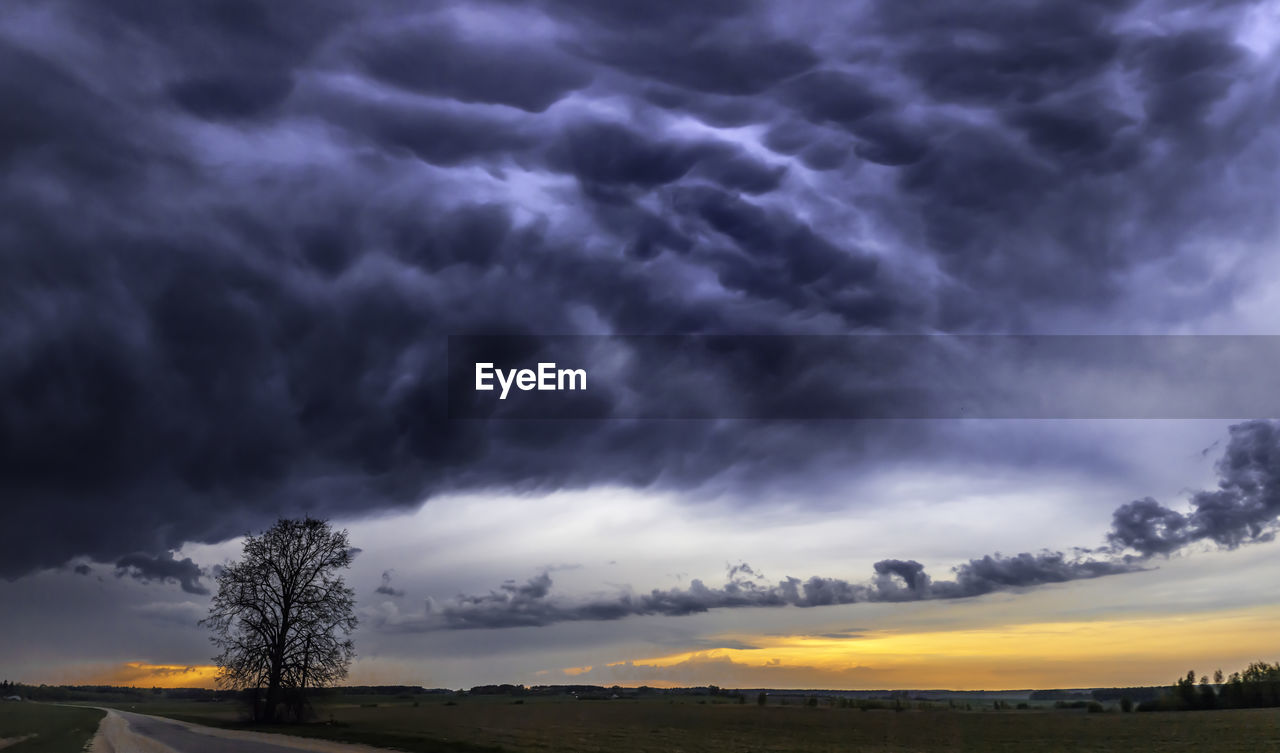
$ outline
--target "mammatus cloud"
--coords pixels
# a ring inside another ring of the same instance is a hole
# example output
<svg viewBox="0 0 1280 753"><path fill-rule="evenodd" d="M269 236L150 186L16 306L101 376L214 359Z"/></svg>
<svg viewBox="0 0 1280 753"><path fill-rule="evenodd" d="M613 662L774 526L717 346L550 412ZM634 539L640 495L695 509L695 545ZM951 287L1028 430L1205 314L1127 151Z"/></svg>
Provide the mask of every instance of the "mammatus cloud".
<svg viewBox="0 0 1280 753"><path fill-rule="evenodd" d="M521 585L511 580L487 594L459 596L440 605L428 600L425 615L406 618L382 616L387 629L416 630L492 628L539 626L568 621L613 620L635 615L681 616L721 608L752 607L809 607L866 602L892 602L965 598L1003 591L1139 571L1150 558L1171 553L1196 542L1207 541L1226 548L1274 539L1280 513L1280 424L1259 419L1231 426L1225 451L1216 466L1220 477L1218 490L1198 492L1191 497L1191 512L1183 513L1168 509L1149 498L1125 504L1115 511L1107 547L1077 552L1073 557L1060 552L1022 553L1013 556L989 555L955 566L951 580L933 580L918 561L889 559L874 563L874 576L864 583L818 576L803 580L789 576L771 585L746 563L729 566L727 583L716 588L694 579L689 587L577 599L551 595L552 578L545 572Z"/></svg>
<svg viewBox="0 0 1280 753"><path fill-rule="evenodd" d="M159 581L163 582L172 581L178 583L184 592L199 595L209 595L209 590L199 581L205 573L190 557L178 561L172 552L167 552L161 555L154 556L143 553L136 553L120 558L116 563L116 577L127 576L144 582Z"/></svg>
<svg viewBox="0 0 1280 753"><path fill-rule="evenodd" d="M814 464L847 468L893 440L886 431L826 424L679 425L614 421L628 387L603 380L596 425L446 421L442 373L446 333L841 334L855 332L1080 331L1080 312L1139 306L1134 271L1166 268L1213 285L1171 285L1159 304L1125 316L1160 329L1220 311L1249 270L1219 271L1205 249L1243 248L1274 231L1275 51L1238 44L1245 4L1156 2L834 3L820 15L791 2L579 2L382 4L314 0L303 13L274 0L172 3L9 0L0 9L0 98L23 105L0 129L0 501L0 577L12 578L84 557L99 562L232 538L282 515L351 516L413 506L435 494L471 489L547 490L605 485L690 489L714 480L749 490L785 477L797 492ZM714 394L730 402L767 399L775 389L757 368L752 379L675 379L655 399L676 406ZM814 362L810 400L841 379ZM895 443L903 454L924 444L914 436ZM664 363L640 363L635 373L661 373Z"/></svg>

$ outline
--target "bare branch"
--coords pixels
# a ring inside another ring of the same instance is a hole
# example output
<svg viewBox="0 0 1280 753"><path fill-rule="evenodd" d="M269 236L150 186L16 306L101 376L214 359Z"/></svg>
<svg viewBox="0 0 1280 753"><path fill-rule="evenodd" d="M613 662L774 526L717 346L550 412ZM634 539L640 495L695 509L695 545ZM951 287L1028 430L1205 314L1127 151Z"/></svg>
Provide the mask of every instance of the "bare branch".
<svg viewBox="0 0 1280 753"><path fill-rule="evenodd" d="M224 568L217 577L218 588L207 617L200 623L212 631L211 641L221 651L214 660L219 668L218 684L223 688L265 690L265 696L253 705L256 717L267 722L278 718L281 704L288 705L286 711L300 717L305 707L305 690L330 685L344 677L355 652L349 636L355 628L354 592L336 572L349 566L352 558L347 531L334 531L326 521L309 518L298 520L282 519L259 535L246 537L242 559Z"/></svg>

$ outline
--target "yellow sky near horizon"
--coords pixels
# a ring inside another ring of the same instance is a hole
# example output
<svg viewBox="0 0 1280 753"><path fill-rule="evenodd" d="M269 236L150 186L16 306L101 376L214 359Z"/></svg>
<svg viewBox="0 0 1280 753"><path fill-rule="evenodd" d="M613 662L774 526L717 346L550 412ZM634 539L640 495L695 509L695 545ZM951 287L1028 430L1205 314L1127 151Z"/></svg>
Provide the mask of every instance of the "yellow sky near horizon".
<svg viewBox="0 0 1280 753"><path fill-rule="evenodd" d="M669 686L715 683L727 687L894 688L943 688L961 690L1160 685L1170 683L1190 669L1209 674L1219 667L1228 673L1259 659L1274 660L1280 652L1274 629L1280 622L1280 607L1268 606L1209 613L1015 624L951 629L869 630L850 637L807 635L788 636L737 634L718 636L727 642L746 644L756 648L723 648L659 655L591 667L565 668L562 673L578 682L608 683L610 676L629 681L618 683ZM1224 664L1224 654L1236 660Z"/></svg>
<svg viewBox="0 0 1280 753"><path fill-rule="evenodd" d="M575 683L666 686L717 684L726 687L869 689L943 688L961 690L1120 686L1169 684L1190 669L1209 674L1219 667L1229 673L1252 661L1280 659L1280 643L1273 630L1280 621L1280 606L1261 606L1205 613L1157 615L1000 625L867 630L850 636L724 634L716 637L732 645L750 645L756 648L722 648L645 656L589 666L576 666L507 681L531 684ZM105 684L144 687L214 687L215 666L160 664L135 661L113 666L100 666L77 674L76 684ZM360 683L358 663L351 681ZM412 678L396 678L396 682L415 682Z"/></svg>

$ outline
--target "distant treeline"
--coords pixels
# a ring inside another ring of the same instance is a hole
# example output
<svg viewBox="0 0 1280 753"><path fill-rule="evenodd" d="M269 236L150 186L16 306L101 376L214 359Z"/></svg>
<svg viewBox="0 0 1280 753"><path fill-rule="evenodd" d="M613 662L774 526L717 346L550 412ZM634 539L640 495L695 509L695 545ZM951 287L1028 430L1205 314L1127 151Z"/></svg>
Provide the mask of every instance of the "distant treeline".
<svg viewBox="0 0 1280 753"><path fill-rule="evenodd" d="M415 695L448 694L456 692L446 688L427 688L420 686L392 685L378 685L376 686L341 686L325 689L331 692L343 695Z"/></svg>
<svg viewBox="0 0 1280 753"><path fill-rule="evenodd" d="M513 684L475 686L470 689L429 688L409 685L339 686L314 690L317 696L358 695L410 697L424 695L455 695L548 696L569 695L591 698L634 697L652 695L741 695L740 692L725 690L713 685L681 688L626 687L572 684L528 686ZM144 688L128 686L94 685L32 685L0 680L0 697L18 696L26 700L45 701L143 702L160 699L218 702L239 700L240 691L190 688Z"/></svg>
<svg viewBox="0 0 1280 753"><path fill-rule="evenodd" d="M466 691L458 691L467 695L482 696L490 695L511 696L547 696L570 695L582 697L636 697L654 695L707 695L711 696L726 695L741 696L743 691L729 691L714 685L677 688L658 688L647 686L632 687L588 685L543 685L527 686L520 684L477 685Z"/></svg>
<svg viewBox="0 0 1280 753"><path fill-rule="evenodd" d="M1122 710L1146 711L1280 707L1280 663L1256 662L1226 678L1220 669L1211 677L1190 672L1170 686L1149 686L1114 688L1038 690L1029 692L1030 701L1053 701L1061 708L1089 707L1118 702ZM572 696L586 700L682 695L721 696L740 703L767 698L784 705L791 701L816 705L816 697L821 696L827 705L868 706L860 701L880 698L899 708L908 701L938 700L934 691L856 691L751 689L727 690L714 685L676 688L632 687L587 685L543 685L497 684L458 690L407 685L343 686L319 690L320 695L414 696L440 694L484 696ZM206 702L233 702L239 699L239 691L228 690L90 685L60 686L22 684L0 680L0 698L16 696L33 701L135 703L164 699ZM956 696L984 697L992 691L947 692L949 705L955 707ZM997 701L997 709L1008 703Z"/></svg>
<svg viewBox="0 0 1280 753"><path fill-rule="evenodd" d="M1133 703L1153 701L1161 697L1168 692L1168 686L1138 686L1110 688L1037 690L1030 693L1029 699L1033 701L1096 701L1104 703L1119 701L1127 698Z"/></svg>
<svg viewBox="0 0 1280 753"><path fill-rule="evenodd" d="M223 691L207 689L163 688L145 688L102 685L82 685L68 686L30 685L0 680L0 697L18 696L26 700L63 702L71 701L120 702L136 702L152 700L159 696L180 700L229 700L235 697L235 691Z"/></svg>
<svg viewBox="0 0 1280 753"><path fill-rule="evenodd" d="M73 701L86 702L144 702L160 699L217 702L239 700L240 691L191 688L143 688L123 686L97 685L58 686L42 685L30 685L2 680L0 684L0 698L18 696L25 700L65 702ZM419 686L392 685L388 686L349 686L318 690L318 694L371 695L402 695L449 694L455 691L448 689L430 689Z"/></svg>
<svg viewBox="0 0 1280 753"><path fill-rule="evenodd" d="M1222 670L1216 671L1212 680L1206 675L1202 675L1197 683L1195 670L1189 671L1185 677L1179 679L1158 698L1140 705L1138 711L1184 710L1280 707L1280 663L1254 662L1242 671L1233 673L1224 680Z"/></svg>

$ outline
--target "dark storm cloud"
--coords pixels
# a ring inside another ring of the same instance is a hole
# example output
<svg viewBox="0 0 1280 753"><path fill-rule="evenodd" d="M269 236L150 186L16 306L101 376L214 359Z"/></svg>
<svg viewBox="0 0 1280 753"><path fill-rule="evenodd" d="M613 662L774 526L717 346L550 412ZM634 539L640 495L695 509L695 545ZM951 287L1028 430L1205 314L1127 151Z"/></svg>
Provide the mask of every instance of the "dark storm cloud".
<svg viewBox="0 0 1280 753"><path fill-rule="evenodd" d="M1245 53L1221 32L1209 29L1197 29L1144 41L1135 47L1129 63L1138 69L1146 84L1144 106L1149 128L1156 132L1171 130L1183 132L1174 136L1192 136L1206 127L1203 121L1213 104L1229 94L1245 60Z"/></svg>
<svg viewBox="0 0 1280 753"><path fill-rule="evenodd" d="M206 595L210 592L200 581L205 572L188 557L178 561L172 552L167 552L161 555L153 556L143 553L136 553L120 558L116 563L116 577L128 576L141 581L177 582L184 592L199 595Z"/></svg>
<svg viewBox="0 0 1280 753"><path fill-rule="evenodd" d="M156 94L195 117L219 121L235 121L272 117L293 89L295 74L342 25L356 21L347 4L336 2L308 3L304 14L287 3L261 3L243 0L216 2L208 0L162 6L130 0L84 11L75 2L63 4L66 14L62 20L88 39L109 43L127 35L135 53L153 56L150 72L165 82ZM112 61L110 75L127 73L119 63ZM135 113L149 119L159 112ZM162 105L163 99L147 104Z"/></svg>
<svg viewBox="0 0 1280 753"><path fill-rule="evenodd" d="M674 139L654 140L617 123L598 122L571 127L551 149L548 156L550 167L574 175L586 190L601 187L619 186L647 189L676 182L688 174L705 178L725 188L750 195L767 193L778 189L787 171L785 166L768 164L748 154L736 145L705 140L684 142Z"/></svg>
<svg viewBox="0 0 1280 753"><path fill-rule="evenodd" d="M348 128L352 137L394 156L408 154L430 164L445 167L457 166L475 160L521 152L536 143L536 137L521 119L505 113L479 112L446 103L432 102L398 103L364 99L346 92L334 92L316 89L300 93L296 100L300 111L322 113L327 120Z"/></svg>
<svg viewBox="0 0 1280 753"><path fill-rule="evenodd" d="M185 78L169 86L169 94L177 104L195 116L211 120L245 118L260 115L284 100L292 90L293 80L286 76L275 76L258 74Z"/></svg>
<svg viewBox="0 0 1280 753"><path fill-rule="evenodd" d="M723 261L721 280L729 289L739 289L760 298L782 297L793 298L795 307L804 307L799 298L826 288L830 291L833 303L841 293L855 293L859 287L870 287L877 273L878 261L873 257L854 249L840 247L805 224L780 213L771 213L741 198L722 191L691 189L680 197L681 203L694 210L710 229L736 243L737 249L745 253ZM886 301L885 316L898 304Z"/></svg>
<svg viewBox="0 0 1280 753"><path fill-rule="evenodd" d="M828 134L825 130L797 120L792 120L780 123L772 127L765 135L763 143L770 149L780 154L796 156L811 170L820 171L835 170L845 163L855 148Z"/></svg>
<svg viewBox="0 0 1280 753"><path fill-rule="evenodd" d="M622 125L614 123L592 123L579 126L571 126L551 153L550 162L552 166L573 174L584 184L620 184L641 187L652 187L673 182L685 175L699 159L697 149L690 145L650 139Z"/></svg>
<svg viewBox="0 0 1280 753"><path fill-rule="evenodd" d="M831 123L848 128L880 109L889 105L889 101L875 93L866 82L850 74L834 71L818 71L803 75L790 82L784 87L782 96L787 103L803 116L816 123Z"/></svg>
<svg viewBox="0 0 1280 753"><path fill-rule="evenodd" d="M751 125L769 119L772 114L772 106L767 102L755 97L727 95L713 95L670 86L653 86L645 90L643 96L645 100L659 107L674 113L691 115L706 124L717 128L731 128Z"/></svg>
<svg viewBox="0 0 1280 753"><path fill-rule="evenodd" d="M7 167L32 158L51 159L72 180L94 180L108 178L127 169L139 156L131 145L115 130L124 126L119 109L50 60L16 47L0 44L0 69L6 73L0 80L0 95L7 101L27 104L0 120L0 158ZM82 117L85 110L93 111L94 117Z"/></svg>
<svg viewBox="0 0 1280 753"><path fill-rule="evenodd" d="M694 35L667 29L657 34L636 33L630 30L580 42L586 57L618 68L636 76L705 93L728 95L755 95L813 67L819 61L814 52L805 44L789 40L771 39L766 35L745 34L730 32Z"/></svg>
<svg viewBox="0 0 1280 753"><path fill-rule="evenodd" d="M1255 210L1239 214L1220 192L1193 188L1217 184L1223 163L1234 162L1267 137L1258 118L1275 110L1276 98L1258 64L1232 39L1240 19L1228 6L1207 4L1186 7L1197 21L1187 29L1143 31L1131 3L1038 3L1000 2L980 7L962 3L918 5L878 2L874 16L888 39L896 70L929 98L960 108L960 119L939 108L903 125L926 128L928 151L910 149L899 183L904 196L920 200L919 229L949 275L963 286L941 304L958 321L980 322L992 315L974 304L972 290L999 291L1001 301L1109 300L1123 293L1106 279L1143 258L1161 258L1186 242L1163 229L1183 226L1187 215L1201 218L1200 231L1250 238L1271 220ZM1225 104L1237 87L1255 91L1249 104ZM1134 236L1124 226L1139 216L1149 229ZM1006 129L976 124L975 118L1003 121ZM1243 140L1220 137L1224 132L1242 133Z"/></svg>
<svg viewBox="0 0 1280 753"><path fill-rule="evenodd" d="M774 424L446 422L443 336L453 333L812 333L1016 330L1058 311L1102 310L1124 297L1126 273L1151 259L1173 259L1214 242L1249 243L1270 226L1267 155L1276 100L1260 60L1231 41L1231 7L1202 8L1203 28L1158 34L1122 18L1123 3L1002 3L990 9L960 3L839 5L815 19L785 3L579 2L389 4L238 2L14 2L0 16L0 95L14 104L0 120L0 497L4 503L0 576L14 577L82 557L109 563L139 552L162 558L186 541L219 542L288 514L345 515L415 506L432 495L464 489L543 490L604 484L690 488L717 478L749 490L832 462L847 469L877 443L915 453L925 428ZM735 371L727 381L684 374L656 398L671 406L772 400L778 384ZM588 416L621 416L632 390L605 380ZM818 404L843 378L813 363L805 398ZM1195 316L1221 303L1185 293L1170 308ZM1002 583L1004 560L971 573L972 583ZM1206 500L1203 519L1227 527L1234 513ZM668 610L701 602L673 592Z"/></svg>
<svg viewBox="0 0 1280 753"><path fill-rule="evenodd" d="M779 188L787 171L786 166L769 166L737 149L721 147L715 150L702 160L695 175L702 174L714 182L728 189L751 195L757 195L772 192Z"/></svg>
<svg viewBox="0 0 1280 753"><path fill-rule="evenodd" d="M436 24L420 28L397 28L390 33L362 40L357 56L366 69L380 80L415 91L470 102L501 104L532 112L541 112L572 91L587 86L591 77L589 70L580 64L576 64L553 46L522 37L514 40L468 40L462 31L444 24Z"/></svg>
<svg viewBox="0 0 1280 753"><path fill-rule="evenodd" d="M980 7L961 2L946 2L924 5L895 3L890 0L875 2L875 17L888 36L902 43L898 50L904 69L934 96L942 100L985 104L1036 101L1098 79L1118 59L1133 33L1122 31L1120 21L1133 2L1032 3L1001 0Z"/></svg>

